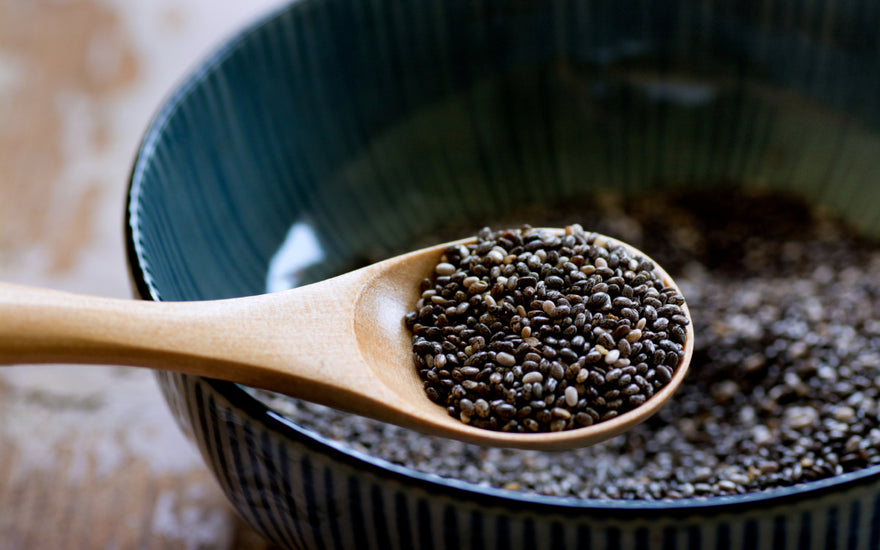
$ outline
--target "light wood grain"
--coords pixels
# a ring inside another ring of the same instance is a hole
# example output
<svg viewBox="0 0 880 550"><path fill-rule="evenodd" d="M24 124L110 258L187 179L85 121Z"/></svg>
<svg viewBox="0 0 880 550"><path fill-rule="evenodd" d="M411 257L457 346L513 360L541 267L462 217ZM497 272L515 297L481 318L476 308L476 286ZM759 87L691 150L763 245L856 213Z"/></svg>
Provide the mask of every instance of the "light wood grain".
<svg viewBox="0 0 880 550"><path fill-rule="evenodd" d="M118 467L108 469L102 463L101 453L89 451L107 446L107 434L99 431L80 430L67 439L60 439L52 445L54 456L50 467L36 467L28 462L30 454L13 445L4 445L0 451L0 546L3 550L58 549L179 549L200 548L221 550L237 548L272 549L235 516L207 471L201 468L189 468L183 471L160 472L141 459L129 457Z"/></svg>

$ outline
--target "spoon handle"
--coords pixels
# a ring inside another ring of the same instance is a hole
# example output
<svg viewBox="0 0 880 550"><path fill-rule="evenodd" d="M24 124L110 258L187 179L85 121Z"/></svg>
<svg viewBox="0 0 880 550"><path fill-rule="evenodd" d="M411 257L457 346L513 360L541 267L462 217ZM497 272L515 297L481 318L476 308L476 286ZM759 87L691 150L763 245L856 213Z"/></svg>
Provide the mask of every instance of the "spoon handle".
<svg viewBox="0 0 880 550"><path fill-rule="evenodd" d="M381 393L368 397L361 395L373 376L361 357L351 304L344 298L357 290L374 270L367 268L337 278L286 292L223 300L188 302L160 302L99 297L0 283L0 365L48 363L106 364L145 367L215 378L276 391L338 407L361 410L384 398Z"/></svg>
<svg viewBox="0 0 880 550"><path fill-rule="evenodd" d="M75 294L61 291L0 283L0 364L39 363L121 364L134 366L159 367L170 360L179 359L180 344L192 343L198 336L194 322L198 320L202 308L182 307L178 304L108 298Z"/></svg>

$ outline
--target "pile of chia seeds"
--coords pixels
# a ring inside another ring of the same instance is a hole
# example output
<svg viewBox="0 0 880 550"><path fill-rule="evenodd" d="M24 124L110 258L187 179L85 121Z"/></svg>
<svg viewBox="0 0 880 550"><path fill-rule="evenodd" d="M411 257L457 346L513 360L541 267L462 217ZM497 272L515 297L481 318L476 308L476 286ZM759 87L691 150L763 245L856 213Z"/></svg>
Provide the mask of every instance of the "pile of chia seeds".
<svg viewBox="0 0 880 550"><path fill-rule="evenodd" d="M510 227L522 222L543 225L578 222L585 227L630 242L663 265L684 292L694 323L696 345L689 373L676 393L654 417L629 432L592 447L561 453L485 448L428 436L296 400L263 394L263 399L301 425L339 441L356 450L424 472L489 486L552 495L607 499L659 499L746 493L828 477L880 464L880 244L859 237L829 217L787 196L714 192L627 199L599 196L585 205L522 214L522 218L491 221L493 225Z"/></svg>
<svg viewBox="0 0 880 550"><path fill-rule="evenodd" d="M682 359L689 321L683 308L684 299L674 286L667 287L652 261L597 233L587 233L578 225L571 225L560 235L527 227L518 230L480 231L474 243L450 245L443 253L432 277L422 281L420 300L406 318L406 326L413 331L413 355L429 399L446 407L450 415L465 423L487 429L525 433L568 430L610 420L643 404L671 380Z"/></svg>

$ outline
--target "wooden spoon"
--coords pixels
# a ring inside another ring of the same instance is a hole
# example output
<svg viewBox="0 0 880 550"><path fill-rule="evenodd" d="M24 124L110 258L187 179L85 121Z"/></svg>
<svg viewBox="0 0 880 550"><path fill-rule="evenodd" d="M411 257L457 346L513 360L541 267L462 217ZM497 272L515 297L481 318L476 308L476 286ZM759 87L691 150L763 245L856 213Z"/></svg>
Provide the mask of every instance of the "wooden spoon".
<svg viewBox="0 0 880 550"><path fill-rule="evenodd" d="M0 364L67 363L128 365L181 372L263 388L428 433L483 445L545 450L555 450L588 446L622 432L647 419L670 397L685 375L693 350L692 323L688 325L685 356L670 382L642 405L613 419L584 428L550 433L520 434L482 429L461 423L427 398L412 357L412 336L401 320L419 299L419 282L431 273L449 242L395 257L332 279L287 291L234 299L194 302L155 302L95 297L0 283ZM675 285L671 278L658 267L666 285Z"/></svg>

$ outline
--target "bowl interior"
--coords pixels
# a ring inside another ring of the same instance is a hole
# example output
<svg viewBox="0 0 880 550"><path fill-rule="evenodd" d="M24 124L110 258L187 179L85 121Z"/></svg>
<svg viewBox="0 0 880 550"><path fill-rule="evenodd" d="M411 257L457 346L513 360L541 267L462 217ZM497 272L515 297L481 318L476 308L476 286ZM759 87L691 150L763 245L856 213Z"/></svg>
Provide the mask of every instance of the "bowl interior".
<svg viewBox="0 0 880 550"><path fill-rule="evenodd" d="M525 203L534 207L607 189L631 194L662 187L700 188L729 185L791 190L841 213L864 232L879 233L880 86L874 35L868 35L857 14L839 14L830 32L806 23L819 16L802 7L805 26L785 26L783 16L718 7L708 14L687 2L635 10L609 2L494 2L475 7L469 2L378 4L370 8L338 0L304 0L257 25L219 53L169 100L149 132L134 172L131 211L134 246L152 296L176 301L254 294L266 289L271 259L293 227L299 250L297 282L323 277L361 261L403 249L439 228L458 221L476 225Z"/></svg>
<svg viewBox="0 0 880 550"><path fill-rule="evenodd" d="M878 37L864 12L841 9L827 25L818 6L797 2L769 8L731 4L706 8L697 2L639 3L523 0L506 2L429 1L366 3L337 0L300 0L257 23L209 59L164 105L148 132L133 172L129 208L131 252L141 295L162 300L199 300L255 294L311 281L511 215L522 221L552 205L610 191L631 196L664 189L711 190L735 187L791 192L835 212L865 234L880 235L880 83Z"/></svg>

